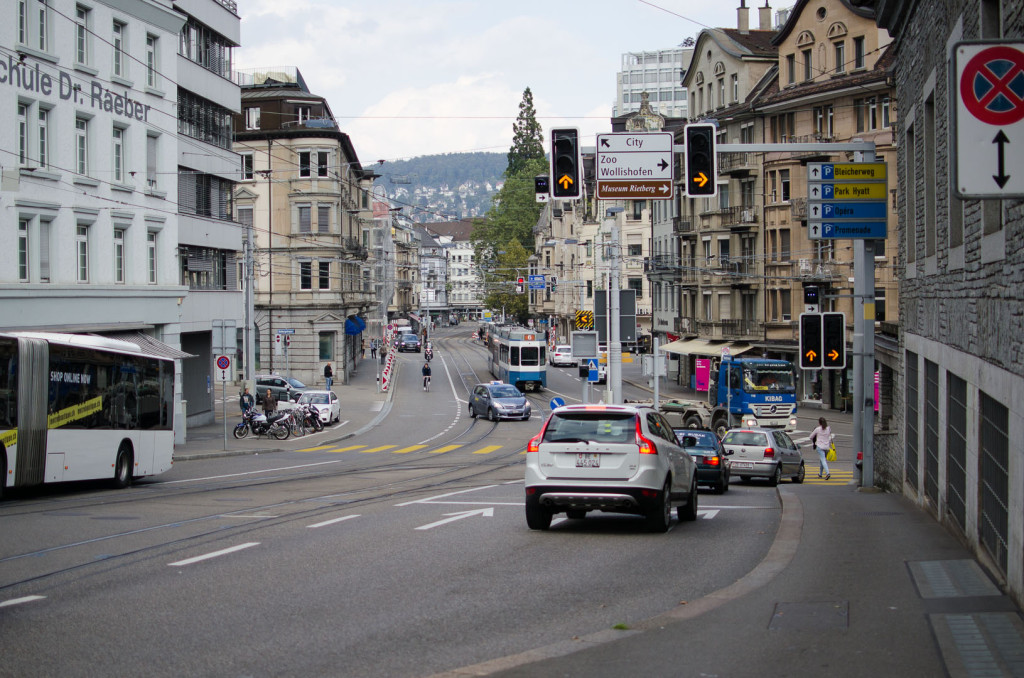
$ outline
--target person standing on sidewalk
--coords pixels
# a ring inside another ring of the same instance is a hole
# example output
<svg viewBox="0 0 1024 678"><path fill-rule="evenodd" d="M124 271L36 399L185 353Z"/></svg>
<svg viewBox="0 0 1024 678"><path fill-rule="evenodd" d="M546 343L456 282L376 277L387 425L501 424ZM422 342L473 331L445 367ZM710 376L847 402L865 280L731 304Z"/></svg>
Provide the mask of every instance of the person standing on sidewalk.
<svg viewBox="0 0 1024 678"><path fill-rule="evenodd" d="M330 391L332 387L333 381L333 370L329 361L324 368L324 374L326 385L326 390Z"/></svg>
<svg viewBox="0 0 1024 678"><path fill-rule="evenodd" d="M265 415L269 418L276 410L277 406L277 401L274 397L270 389L267 389L266 394L264 398L263 405Z"/></svg>
<svg viewBox="0 0 1024 678"><path fill-rule="evenodd" d="M377 355L377 340L372 338L370 346L371 359L376 359Z"/></svg>
<svg viewBox="0 0 1024 678"><path fill-rule="evenodd" d="M360 351L360 357L362 360L365 356L366 344L365 338L363 338L362 340L361 338Z"/></svg>
<svg viewBox="0 0 1024 678"><path fill-rule="evenodd" d="M819 478L823 477L827 480L830 479L830 471L828 466L826 457L834 436L824 417L820 417L818 421L819 426L812 431L810 435L810 440L816 447L819 457Z"/></svg>
<svg viewBox="0 0 1024 678"><path fill-rule="evenodd" d="M246 387L243 393L240 397L239 405L242 412L244 414L254 407L254 397L250 392L248 387Z"/></svg>

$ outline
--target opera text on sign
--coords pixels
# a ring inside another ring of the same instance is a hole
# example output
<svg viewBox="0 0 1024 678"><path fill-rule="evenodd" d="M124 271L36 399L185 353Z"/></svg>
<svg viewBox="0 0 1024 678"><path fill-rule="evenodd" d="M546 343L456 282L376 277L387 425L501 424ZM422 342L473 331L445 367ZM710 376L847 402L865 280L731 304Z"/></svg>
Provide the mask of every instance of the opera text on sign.
<svg viewBox="0 0 1024 678"><path fill-rule="evenodd" d="M969 42L952 45L954 65L950 86L956 101L953 126L956 154L956 190L959 198L1024 198L1024 46L1024 42Z"/></svg>
<svg viewBox="0 0 1024 678"><path fill-rule="evenodd" d="M887 237L887 205L888 177L886 164L877 162L862 163L808 163L808 238L813 239L879 239Z"/></svg>
<svg viewBox="0 0 1024 678"><path fill-rule="evenodd" d="M597 135L596 167L597 197L601 199L672 199L674 134L667 132L648 132L644 133L613 133Z"/></svg>

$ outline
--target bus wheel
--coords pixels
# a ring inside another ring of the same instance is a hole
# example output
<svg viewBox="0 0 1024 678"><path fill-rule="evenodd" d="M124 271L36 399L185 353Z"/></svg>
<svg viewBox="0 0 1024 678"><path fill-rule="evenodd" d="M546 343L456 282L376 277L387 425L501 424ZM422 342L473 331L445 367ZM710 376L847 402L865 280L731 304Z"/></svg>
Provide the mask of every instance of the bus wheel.
<svg viewBox="0 0 1024 678"><path fill-rule="evenodd" d="M127 487L131 483L132 475L132 455L130 450L127 445L122 445L118 452L117 458L115 464L115 472L113 480L113 486L119 489Z"/></svg>

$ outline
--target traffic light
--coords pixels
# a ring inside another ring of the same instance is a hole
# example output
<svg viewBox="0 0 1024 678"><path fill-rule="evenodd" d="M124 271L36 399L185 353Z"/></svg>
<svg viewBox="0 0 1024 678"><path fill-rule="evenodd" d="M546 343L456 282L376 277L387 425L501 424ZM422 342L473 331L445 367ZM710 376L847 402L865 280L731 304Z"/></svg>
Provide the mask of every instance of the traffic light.
<svg viewBox="0 0 1024 678"><path fill-rule="evenodd" d="M714 197L717 193L717 176L715 138L716 125L708 123L687 124L684 129L685 143L686 191L687 197Z"/></svg>
<svg viewBox="0 0 1024 678"><path fill-rule="evenodd" d="M822 367L828 369L842 369L846 367L845 352L846 347L845 336L845 314L840 312L822 313Z"/></svg>
<svg viewBox="0 0 1024 678"><path fill-rule="evenodd" d="M819 304L819 288L816 286L808 285L803 288L804 304L807 307L814 307L806 309L806 312L818 312Z"/></svg>
<svg viewBox="0 0 1024 678"><path fill-rule="evenodd" d="M551 140L552 141L550 179L552 183L551 192L552 197L558 199L575 199L580 197L582 172L579 151L579 132L577 128L551 129Z"/></svg>
<svg viewBox="0 0 1024 678"><path fill-rule="evenodd" d="M799 318L800 324L799 336L800 368L805 369L820 369L822 365L822 315L818 313L801 313Z"/></svg>
<svg viewBox="0 0 1024 678"><path fill-rule="evenodd" d="M525 279L522 277L518 277L516 284L516 293L519 294L523 293L525 284Z"/></svg>
<svg viewBox="0 0 1024 678"><path fill-rule="evenodd" d="M551 275L549 279L550 288L551 292L555 292L557 289L557 276Z"/></svg>

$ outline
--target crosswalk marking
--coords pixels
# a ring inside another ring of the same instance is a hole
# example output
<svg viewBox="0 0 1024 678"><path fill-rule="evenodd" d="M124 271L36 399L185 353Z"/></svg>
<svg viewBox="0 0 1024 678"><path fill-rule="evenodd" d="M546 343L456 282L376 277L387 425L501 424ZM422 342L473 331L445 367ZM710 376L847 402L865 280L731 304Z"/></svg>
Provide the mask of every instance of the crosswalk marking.
<svg viewBox="0 0 1024 678"><path fill-rule="evenodd" d="M363 450L360 451L360 453L373 453L381 451L389 450L398 446L396 445L385 445L377 447Z"/></svg>
<svg viewBox="0 0 1024 678"><path fill-rule="evenodd" d="M488 454L496 450L501 449L502 445L490 445L492 446L487 446L473 452L473 454Z"/></svg>
<svg viewBox="0 0 1024 678"><path fill-rule="evenodd" d="M414 445L393 451L394 454L402 454L411 452L419 450L428 447L425 445Z"/></svg>
<svg viewBox="0 0 1024 678"><path fill-rule="evenodd" d="M453 444L445 446L430 451L431 454L437 454L446 452L454 450L459 448L463 446L462 444Z"/></svg>
<svg viewBox="0 0 1024 678"><path fill-rule="evenodd" d="M853 471L832 470L831 473L831 478L826 481L824 477L820 478L815 474L808 473L805 479L805 483L812 484L825 484L830 485L841 484L846 485L854 476Z"/></svg>
<svg viewBox="0 0 1024 678"><path fill-rule="evenodd" d="M330 451L334 452L343 452L355 450L365 447L365 445L354 445L350 446L341 448L335 448Z"/></svg>
<svg viewBox="0 0 1024 678"><path fill-rule="evenodd" d="M331 445L323 445L315 447L311 447L298 450L300 452L307 452L318 451L327 449L331 449L335 446Z"/></svg>

